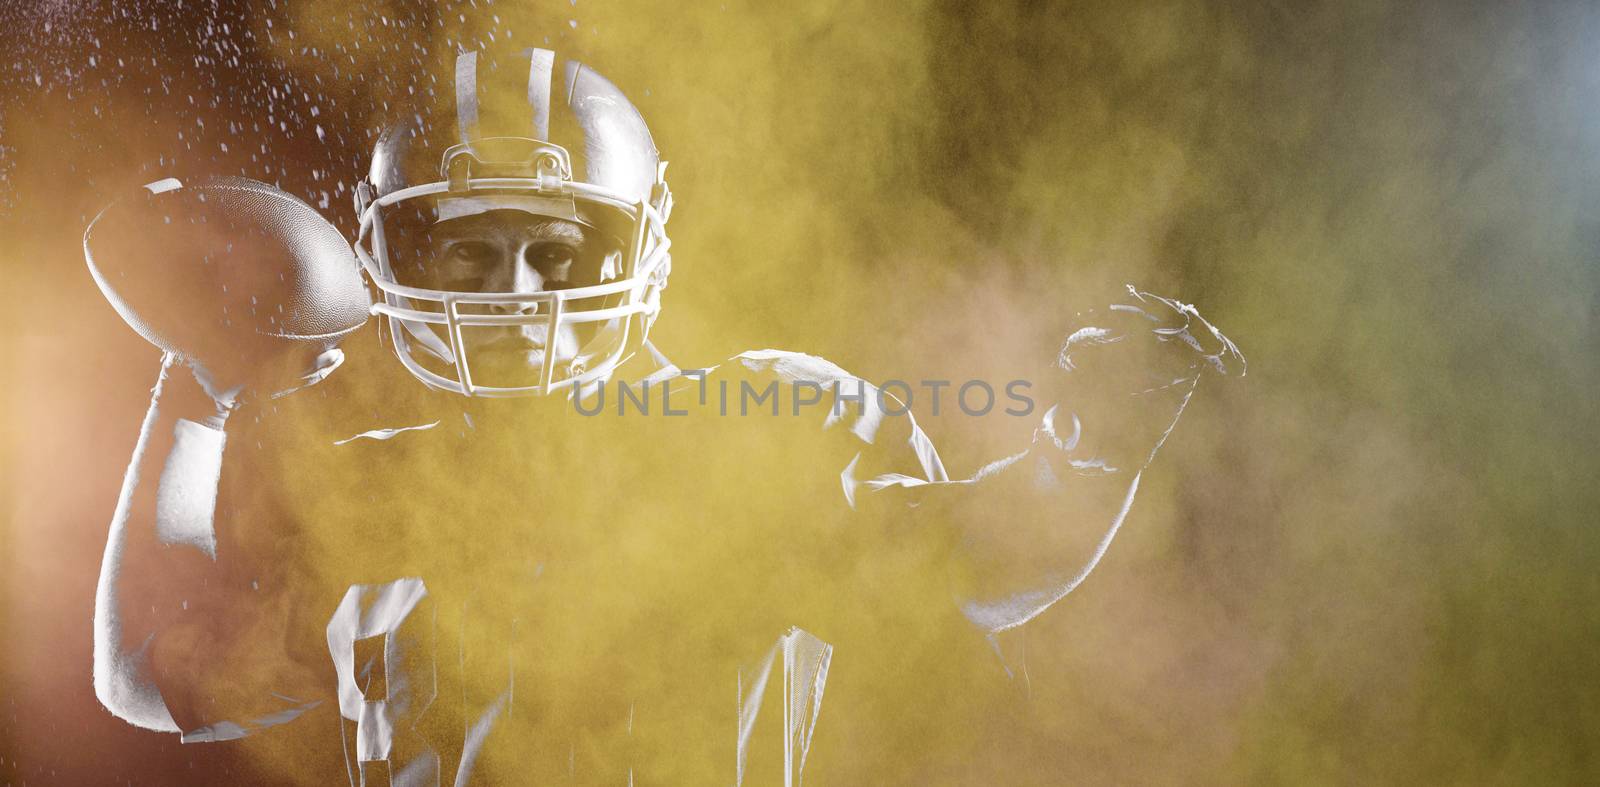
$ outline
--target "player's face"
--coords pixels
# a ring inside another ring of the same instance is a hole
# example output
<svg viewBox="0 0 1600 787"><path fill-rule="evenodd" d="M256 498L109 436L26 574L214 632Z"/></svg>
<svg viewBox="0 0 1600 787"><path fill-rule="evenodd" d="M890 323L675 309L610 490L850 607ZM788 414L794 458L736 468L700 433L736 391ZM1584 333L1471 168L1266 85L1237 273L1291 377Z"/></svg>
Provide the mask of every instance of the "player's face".
<svg viewBox="0 0 1600 787"><path fill-rule="evenodd" d="M430 287L443 290L482 292L536 292L600 284L608 257L614 260L618 250L602 237L573 222L510 210L497 210L438 223L429 233L431 264L426 267ZM462 331L462 338L475 380L486 385L525 385L536 381L547 352L554 352L558 366L575 358L585 338L578 326L562 325L554 337L547 336L548 328L541 322L533 325L474 327ZM531 304L462 306L462 311L495 314L533 313L537 308Z"/></svg>

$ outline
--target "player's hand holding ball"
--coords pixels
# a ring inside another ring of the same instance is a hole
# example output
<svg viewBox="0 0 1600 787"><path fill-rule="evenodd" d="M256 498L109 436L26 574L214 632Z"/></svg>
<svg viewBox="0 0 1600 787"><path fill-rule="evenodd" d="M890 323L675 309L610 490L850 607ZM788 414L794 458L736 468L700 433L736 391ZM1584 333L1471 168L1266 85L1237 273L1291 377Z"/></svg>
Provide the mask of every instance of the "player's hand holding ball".
<svg viewBox="0 0 1600 787"><path fill-rule="evenodd" d="M134 330L167 353L165 367L184 362L217 409L215 424L241 403L285 394L325 379L343 359L338 343L366 322L370 303L354 254L341 233L304 202L270 185L243 178L213 178L198 182L157 181L117 200L91 222L84 239L86 262L103 293Z"/></svg>

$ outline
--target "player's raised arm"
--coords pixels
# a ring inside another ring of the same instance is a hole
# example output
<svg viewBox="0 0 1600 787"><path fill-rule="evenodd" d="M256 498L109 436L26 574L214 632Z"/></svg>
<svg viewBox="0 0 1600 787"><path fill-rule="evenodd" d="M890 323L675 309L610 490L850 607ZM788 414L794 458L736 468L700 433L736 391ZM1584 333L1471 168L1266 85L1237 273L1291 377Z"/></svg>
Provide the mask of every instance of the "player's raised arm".
<svg viewBox="0 0 1600 787"><path fill-rule="evenodd" d="M248 557L219 551L214 515L230 415L243 406L318 382L341 363L338 342L365 322L368 302L350 248L338 232L304 203L263 183L241 179L213 179L187 186L169 178L124 197L102 212L85 233L85 256L92 274L111 304L138 333L164 351L156 384L110 525L98 586L94 619L94 683L97 696L112 713L140 727L185 734L185 740L219 740L293 718L305 704L293 697L303 679L295 674L234 675L240 695L226 698L197 688L203 679L228 667L218 663L234 642L282 619L264 609L270 602L231 592L234 572Z"/></svg>

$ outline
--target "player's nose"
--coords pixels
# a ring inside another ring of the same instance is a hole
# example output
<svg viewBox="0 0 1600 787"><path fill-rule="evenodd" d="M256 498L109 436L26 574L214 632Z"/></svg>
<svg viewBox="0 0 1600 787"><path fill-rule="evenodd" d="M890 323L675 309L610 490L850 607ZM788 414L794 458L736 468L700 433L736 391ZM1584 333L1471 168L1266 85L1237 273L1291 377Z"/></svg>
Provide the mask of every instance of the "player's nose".
<svg viewBox="0 0 1600 787"><path fill-rule="evenodd" d="M534 293L542 291L547 284L539 271L522 258L521 255L509 251L504 255L500 269L502 273L502 291L522 293ZM492 304L492 309L496 314L529 314L537 312L537 303L531 301Z"/></svg>

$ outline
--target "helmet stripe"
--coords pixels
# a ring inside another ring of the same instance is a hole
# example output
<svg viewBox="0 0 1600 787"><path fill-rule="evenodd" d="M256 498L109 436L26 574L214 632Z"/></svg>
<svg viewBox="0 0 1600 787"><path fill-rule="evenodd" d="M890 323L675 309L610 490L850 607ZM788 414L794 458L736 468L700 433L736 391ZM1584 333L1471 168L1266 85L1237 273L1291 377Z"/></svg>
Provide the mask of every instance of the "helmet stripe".
<svg viewBox="0 0 1600 787"><path fill-rule="evenodd" d="M528 99L533 111L533 138L542 141L549 141L550 102L553 73L554 54L551 50L541 49L532 49L528 84Z"/></svg>
<svg viewBox="0 0 1600 787"><path fill-rule="evenodd" d="M455 88L459 142L466 143L477 138L479 119L477 87L477 52L471 51L459 54L456 61L455 76Z"/></svg>

